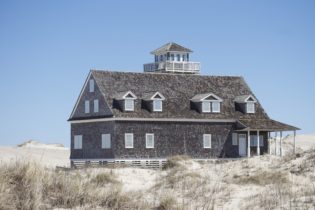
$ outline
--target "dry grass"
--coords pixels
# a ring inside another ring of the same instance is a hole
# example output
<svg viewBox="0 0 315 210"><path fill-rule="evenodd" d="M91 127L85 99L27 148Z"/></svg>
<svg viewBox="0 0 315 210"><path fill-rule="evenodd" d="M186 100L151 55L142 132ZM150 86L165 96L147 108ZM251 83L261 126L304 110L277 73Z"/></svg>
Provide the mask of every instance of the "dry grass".
<svg viewBox="0 0 315 210"><path fill-rule="evenodd" d="M315 205L315 151L309 151L298 156L279 158L260 157L218 164L214 163L199 164L185 156L177 156L169 159L166 167L161 171L152 172L151 176L157 177L152 182L153 187L127 192L124 188L128 182L124 183L122 177L130 174L122 174L114 169L83 169L64 172L47 169L35 163L27 163L19 162L0 165L0 209L51 209L55 208L82 209L155 209L159 210L170 209L280 209L312 209ZM134 169L136 173L144 169ZM239 198L239 203L231 201Z"/></svg>

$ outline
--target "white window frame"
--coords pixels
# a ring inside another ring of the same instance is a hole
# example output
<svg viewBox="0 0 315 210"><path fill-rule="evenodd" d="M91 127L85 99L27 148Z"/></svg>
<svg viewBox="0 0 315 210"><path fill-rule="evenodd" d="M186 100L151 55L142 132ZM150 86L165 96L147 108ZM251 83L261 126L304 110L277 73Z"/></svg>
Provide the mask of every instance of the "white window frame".
<svg viewBox="0 0 315 210"><path fill-rule="evenodd" d="M99 111L99 100L97 99L95 99L93 103L94 105L94 113L98 113Z"/></svg>
<svg viewBox="0 0 315 210"><path fill-rule="evenodd" d="M95 84L94 79L90 79L89 82L89 92L94 92L95 90Z"/></svg>
<svg viewBox="0 0 315 210"><path fill-rule="evenodd" d="M212 141L212 137L211 134L203 134L203 148L207 149L211 148ZM206 145L206 140L209 140L208 144L209 142L209 146ZM207 139L208 138L210 139Z"/></svg>
<svg viewBox="0 0 315 210"><path fill-rule="evenodd" d="M76 149L82 149L82 138L83 140L82 135L74 135L74 146L73 144L75 150Z"/></svg>
<svg viewBox="0 0 315 210"><path fill-rule="evenodd" d="M90 113L90 101L89 100L85 100L85 111L86 115L88 113Z"/></svg>
<svg viewBox="0 0 315 210"><path fill-rule="evenodd" d="M163 108L163 101L161 100L156 100L158 99L154 100L153 101L153 111L158 112L162 112ZM156 103L160 103L160 107L157 107Z"/></svg>
<svg viewBox="0 0 315 210"><path fill-rule="evenodd" d="M238 134L236 133L232 133L232 144L233 146L237 146L238 144Z"/></svg>
<svg viewBox="0 0 315 210"><path fill-rule="evenodd" d="M255 102L247 102L246 105L246 112L249 113L255 113ZM252 107L251 108L253 109L250 109L250 107L251 105Z"/></svg>
<svg viewBox="0 0 315 210"><path fill-rule="evenodd" d="M154 134L152 133L146 133L146 148L154 148ZM149 137L152 137L152 145L149 145L148 140L149 142Z"/></svg>
<svg viewBox="0 0 315 210"><path fill-rule="evenodd" d="M126 98L124 102L124 105L125 111L134 111L134 99L128 98ZM127 101L130 102L129 106L130 104L129 108L128 105Z"/></svg>
<svg viewBox="0 0 315 210"><path fill-rule="evenodd" d="M102 134L102 140L101 144L102 142L101 148L104 149L110 149L111 147L111 134Z"/></svg>
<svg viewBox="0 0 315 210"><path fill-rule="evenodd" d="M202 101L202 112L205 113L210 113L211 111L211 102L209 101Z"/></svg>
<svg viewBox="0 0 315 210"><path fill-rule="evenodd" d="M220 113L220 107L221 105L219 101L212 101L211 104L211 109L213 113ZM216 106L217 109L214 109L215 105L214 107L214 104L217 104L217 108Z"/></svg>
<svg viewBox="0 0 315 210"><path fill-rule="evenodd" d="M125 148L134 148L134 137L133 133L125 133ZM129 141L131 142L126 142ZM131 139L128 139L129 138Z"/></svg>

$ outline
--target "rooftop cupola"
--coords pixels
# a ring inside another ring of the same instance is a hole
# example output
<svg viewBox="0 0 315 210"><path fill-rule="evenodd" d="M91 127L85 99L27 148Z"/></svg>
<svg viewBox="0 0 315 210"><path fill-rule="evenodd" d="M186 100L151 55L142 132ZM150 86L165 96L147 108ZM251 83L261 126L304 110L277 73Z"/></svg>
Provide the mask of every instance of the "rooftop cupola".
<svg viewBox="0 0 315 210"><path fill-rule="evenodd" d="M200 68L200 62L190 62L190 55L193 51L178 44L170 42L155 50L150 53L154 55L154 62L152 63L144 64L144 72L151 72L174 73L180 73L195 74L199 74Z"/></svg>

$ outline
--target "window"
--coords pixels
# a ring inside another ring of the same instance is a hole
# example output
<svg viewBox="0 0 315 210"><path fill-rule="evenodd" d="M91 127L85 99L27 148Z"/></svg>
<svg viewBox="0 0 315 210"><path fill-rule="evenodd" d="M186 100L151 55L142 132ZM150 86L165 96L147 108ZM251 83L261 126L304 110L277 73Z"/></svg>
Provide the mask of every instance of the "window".
<svg viewBox="0 0 315 210"><path fill-rule="evenodd" d="M202 112L207 112L205 113L211 112L210 106L210 102L208 101L203 101L202 104Z"/></svg>
<svg viewBox="0 0 315 210"><path fill-rule="evenodd" d="M238 134L236 133L232 133L232 145L238 145Z"/></svg>
<svg viewBox="0 0 315 210"><path fill-rule="evenodd" d="M186 61L186 55L185 54L181 55L183 56L183 61Z"/></svg>
<svg viewBox="0 0 315 210"><path fill-rule="evenodd" d="M85 113L90 113L90 104L89 100L86 100L85 103Z"/></svg>
<svg viewBox="0 0 315 210"><path fill-rule="evenodd" d="M107 149L111 148L111 135L109 134L102 134L102 147L103 149Z"/></svg>
<svg viewBox="0 0 315 210"><path fill-rule="evenodd" d="M204 134L203 137L203 147L206 148L211 148L211 134Z"/></svg>
<svg viewBox="0 0 315 210"><path fill-rule="evenodd" d="M257 135L251 135L250 138L250 146L255 147L257 147ZM263 140L264 142L263 135L260 135L259 138L259 146L262 146L260 147L264 146L264 144Z"/></svg>
<svg viewBox="0 0 315 210"><path fill-rule="evenodd" d="M94 100L94 111L95 113L99 112L99 100L95 99L97 100Z"/></svg>
<svg viewBox="0 0 315 210"><path fill-rule="evenodd" d="M153 100L153 111L162 111L162 100Z"/></svg>
<svg viewBox="0 0 315 210"><path fill-rule="evenodd" d="M82 149L82 135L75 135L74 138L74 149Z"/></svg>
<svg viewBox="0 0 315 210"><path fill-rule="evenodd" d="M174 61L174 56L175 58L174 54L171 54L171 61Z"/></svg>
<svg viewBox="0 0 315 210"><path fill-rule="evenodd" d="M94 86L94 81L92 78L89 82L89 92L94 92L94 88L95 84Z"/></svg>
<svg viewBox="0 0 315 210"><path fill-rule="evenodd" d="M176 58L177 56L177 61L180 61L180 56L181 58L180 54L177 54Z"/></svg>
<svg viewBox="0 0 315 210"><path fill-rule="evenodd" d="M212 109L212 112L219 113L220 111L220 102L216 101L215 102L211 102L212 106L211 105Z"/></svg>
<svg viewBox="0 0 315 210"><path fill-rule="evenodd" d="M151 134L147 133L146 136L146 148L154 148L154 134Z"/></svg>
<svg viewBox="0 0 315 210"><path fill-rule="evenodd" d="M247 113L255 113L255 103L253 102L247 102L246 107L247 109Z"/></svg>
<svg viewBox="0 0 315 210"><path fill-rule="evenodd" d="M134 99L125 99L125 111L134 111Z"/></svg>
<svg viewBox="0 0 315 210"><path fill-rule="evenodd" d="M133 148L133 133L125 133L125 148Z"/></svg>

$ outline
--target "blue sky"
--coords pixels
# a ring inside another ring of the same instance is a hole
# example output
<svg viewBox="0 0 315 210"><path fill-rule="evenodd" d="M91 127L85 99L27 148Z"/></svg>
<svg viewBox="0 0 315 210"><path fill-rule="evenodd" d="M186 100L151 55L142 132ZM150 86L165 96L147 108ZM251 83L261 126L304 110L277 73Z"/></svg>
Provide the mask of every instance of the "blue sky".
<svg viewBox="0 0 315 210"><path fill-rule="evenodd" d="M0 145L14 145L29 139L36 139L49 143L58 142L69 146L70 126L67 121L89 70L93 68L142 72L142 64L154 60L148 52L168 42L174 41L194 50L190 60L202 62L202 74L211 75L240 75L244 77L271 118L303 128L299 133L315 133L315 18L315 1L291 1L285 0L271 1L235 0L197 1L121 1L22 1L2 0L0 4L0 93L2 97L0 105Z"/></svg>

